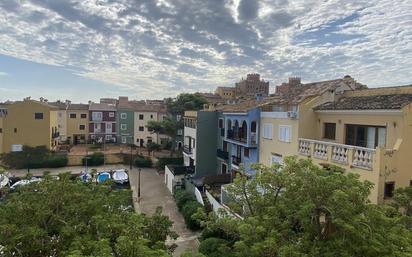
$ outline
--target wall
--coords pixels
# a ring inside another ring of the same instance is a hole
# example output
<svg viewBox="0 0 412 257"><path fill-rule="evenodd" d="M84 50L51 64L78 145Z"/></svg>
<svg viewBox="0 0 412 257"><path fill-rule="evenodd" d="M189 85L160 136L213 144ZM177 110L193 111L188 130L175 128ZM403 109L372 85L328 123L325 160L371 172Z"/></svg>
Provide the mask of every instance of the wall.
<svg viewBox="0 0 412 257"><path fill-rule="evenodd" d="M65 110L58 110L57 113L57 120L58 128L60 135L60 139L61 141L65 141L67 137L67 111Z"/></svg>
<svg viewBox="0 0 412 257"><path fill-rule="evenodd" d="M11 145L16 144L27 145L32 147L45 145L49 149L51 149L51 126L57 126L57 121L56 112L53 113L54 117L51 118L51 107L49 107L45 104L35 102L35 101L28 100L26 101L17 102L7 106L8 114L4 119L3 136L3 152L7 152L11 151ZM43 112L43 120L35 120L33 115L37 112ZM13 132L15 127L17 129L17 133Z"/></svg>
<svg viewBox="0 0 412 257"><path fill-rule="evenodd" d="M0 154L3 153L3 138L4 132L2 132L0 134ZM0 127L2 130L3 131L4 131L3 119L4 118L0 117Z"/></svg>
<svg viewBox="0 0 412 257"><path fill-rule="evenodd" d="M172 172L170 171L169 167L166 166L165 169L165 175L164 179L165 179L164 181L167 187L171 194L173 194L173 186L174 176Z"/></svg>
<svg viewBox="0 0 412 257"><path fill-rule="evenodd" d="M299 120L295 119L285 118L276 118L275 119L276 115L271 115L273 117L264 117L266 116L270 116L271 113L273 114L274 112L262 112L261 115L260 132L259 157L259 162L268 166L272 165L272 154L277 154L283 157L296 155L298 147L298 142ZM291 138L290 142L283 142L279 140L279 125L284 125L291 126ZM264 124L272 124L273 127L272 132L272 139L263 138L263 130Z"/></svg>
<svg viewBox="0 0 412 257"><path fill-rule="evenodd" d="M194 155L196 170L195 176L200 177L211 174L216 174L216 165L217 133L218 124L217 117L217 113L209 111L199 111L197 115L197 129L193 132L195 132L196 144L196 149L194 149ZM186 127L185 130L186 133Z"/></svg>
<svg viewBox="0 0 412 257"><path fill-rule="evenodd" d="M118 135L118 139L117 142L122 144L123 142L123 138L127 139L126 140L126 144L132 144L135 142L134 137L134 120L135 118L134 111L126 110L118 110L116 114L117 115L117 119L116 130ZM124 130L120 129L122 124L126 124L126 129ZM127 115L125 119L121 119L122 115L123 114Z"/></svg>
<svg viewBox="0 0 412 257"><path fill-rule="evenodd" d="M105 154L105 163L108 164L116 164L123 163L123 156L120 154ZM82 160L85 156L86 155L68 155L68 166L81 166L83 165ZM99 169L99 170L104 168L103 164L102 166L98 166L92 167L94 166L89 166L89 169L94 168ZM92 154L90 151L89 154Z"/></svg>
<svg viewBox="0 0 412 257"><path fill-rule="evenodd" d="M231 166L230 157L229 158L228 160L223 160L219 158L216 157L217 161L216 164L216 168L217 174L221 174L221 167L222 163L225 163L227 167L227 173L231 171ZM219 149L223 150L223 148L224 136L221 136L221 132L219 128L217 130L217 149ZM226 125L224 117L222 113L220 112L217 114L218 122L220 118L221 119L223 120L223 129L226 130ZM231 146L230 148L230 143L228 143L227 152L228 150L228 156L230 156L232 155Z"/></svg>

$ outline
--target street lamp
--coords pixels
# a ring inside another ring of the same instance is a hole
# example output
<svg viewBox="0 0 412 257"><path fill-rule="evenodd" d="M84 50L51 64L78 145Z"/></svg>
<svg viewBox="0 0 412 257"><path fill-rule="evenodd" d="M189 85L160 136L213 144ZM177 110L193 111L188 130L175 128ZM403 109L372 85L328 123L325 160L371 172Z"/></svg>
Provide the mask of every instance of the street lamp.
<svg viewBox="0 0 412 257"><path fill-rule="evenodd" d="M140 199L141 193L140 188L141 188L140 184L141 186L141 168L138 168L138 203L140 203Z"/></svg>

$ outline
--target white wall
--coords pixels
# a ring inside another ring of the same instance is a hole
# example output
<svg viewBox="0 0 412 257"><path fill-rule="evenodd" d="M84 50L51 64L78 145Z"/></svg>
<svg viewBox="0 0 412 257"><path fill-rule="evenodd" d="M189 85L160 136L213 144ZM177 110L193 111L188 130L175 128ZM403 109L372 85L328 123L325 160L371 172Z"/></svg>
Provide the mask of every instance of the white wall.
<svg viewBox="0 0 412 257"><path fill-rule="evenodd" d="M167 166L165 168L165 176L164 181L167 187L171 194L173 194L173 188L174 176Z"/></svg>
<svg viewBox="0 0 412 257"><path fill-rule="evenodd" d="M193 148L193 141L192 144L192 155L191 155L195 162L196 158L196 152L197 142L196 133L196 129L184 126L184 145L189 145L189 144L186 137L190 137L195 139L195 145Z"/></svg>

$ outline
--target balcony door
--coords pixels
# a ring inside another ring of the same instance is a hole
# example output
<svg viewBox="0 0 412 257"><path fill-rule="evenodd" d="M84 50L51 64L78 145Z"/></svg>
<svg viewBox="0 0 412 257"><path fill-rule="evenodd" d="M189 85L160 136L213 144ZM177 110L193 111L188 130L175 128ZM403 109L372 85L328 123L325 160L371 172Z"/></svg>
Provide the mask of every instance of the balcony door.
<svg viewBox="0 0 412 257"><path fill-rule="evenodd" d="M355 125L346 125L346 138L345 142L347 145L351 145L370 148L374 149L378 146L386 146L386 127L377 126Z"/></svg>

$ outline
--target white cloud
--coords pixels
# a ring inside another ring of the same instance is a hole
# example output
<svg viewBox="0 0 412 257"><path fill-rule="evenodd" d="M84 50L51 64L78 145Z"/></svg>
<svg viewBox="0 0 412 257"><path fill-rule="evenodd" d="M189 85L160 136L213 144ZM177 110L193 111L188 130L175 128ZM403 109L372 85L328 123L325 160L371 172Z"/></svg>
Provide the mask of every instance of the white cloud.
<svg viewBox="0 0 412 257"><path fill-rule="evenodd" d="M4 72L1 72L0 70L0 76L8 76L8 73Z"/></svg>
<svg viewBox="0 0 412 257"><path fill-rule="evenodd" d="M304 81L328 79L349 74L361 82L372 86L410 83L412 71L412 18L408 11L412 9L410 0L398 0L396 4L388 0L366 1L333 0L329 1L305 0L261 0L258 16L250 15L247 21L239 20L239 0L213 1L192 0L158 1L141 0L138 4L126 0L108 1L64 1L42 0L19 1L11 0L6 4L0 2L0 54L52 65L76 67L80 75L114 84L134 91L143 97L167 97L183 91L209 91L217 86L232 84L248 72L259 72L274 85L286 79L290 75L301 75Z"/></svg>

